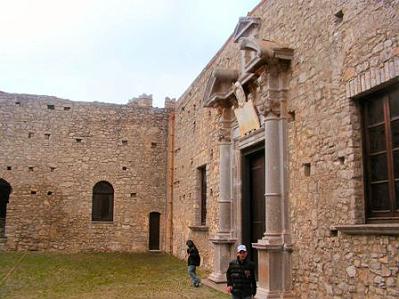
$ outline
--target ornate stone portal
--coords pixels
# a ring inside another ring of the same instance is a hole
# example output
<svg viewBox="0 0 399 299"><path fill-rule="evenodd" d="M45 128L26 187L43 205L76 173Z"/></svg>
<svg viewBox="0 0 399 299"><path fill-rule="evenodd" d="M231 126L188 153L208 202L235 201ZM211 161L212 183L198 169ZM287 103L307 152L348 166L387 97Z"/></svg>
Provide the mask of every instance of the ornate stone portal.
<svg viewBox="0 0 399 299"><path fill-rule="evenodd" d="M259 285L257 298L292 298L291 273L291 258L292 246L290 233L288 207L288 198L287 117L287 104L286 95L288 87L287 73L293 54L293 50L273 42L257 38L260 25L259 18L241 18L233 37L234 41L239 43L241 59L240 71L234 70L215 70L209 79L204 99L204 106L218 108L221 112L221 124L220 163L219 229L215 237L210 240L215 244L214 261L214 270L209 279L217 282L225 281L225 273L228 263L230 248L235 241L236 236L231 226L232 204L231 190L233 185L231 173L231 146L232 116L234 111L239 127L241 137L246 134L259 129L261 118L265 133L265 200L266 230L262 238L252 245L258 250Z"/></svg>

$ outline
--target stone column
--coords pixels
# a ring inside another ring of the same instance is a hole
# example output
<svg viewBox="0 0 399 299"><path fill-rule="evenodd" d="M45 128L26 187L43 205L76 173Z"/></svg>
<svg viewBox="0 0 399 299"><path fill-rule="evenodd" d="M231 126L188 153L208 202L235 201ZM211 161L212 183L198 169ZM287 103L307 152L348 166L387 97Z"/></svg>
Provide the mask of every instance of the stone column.
<svg viewBox="0 0 399 299"><path fill-rule="evenodd" d="M232 112L231 107L221 109L221 114L219 136L220 160L219 179L219 190L218 207L219 215L218 230L215 236L209 240L214 244L214 251L213 272L210 274L209 279L217 283L221 283L226 281L226 277L225 275L230 258L230 246L236 241L232 237L231 231L232 199L231 192L232 188L231 165L231 157L232 153L230 136L231 132Z"/></svg>
<svg viewBox="0 0 399 299"><path fill-rule="evenodd" d="M263 91L261 95L264 101L260 109L264 116L265 138L265 187L266 229L263 238L252 246L258 250L259 272L259 288L256 298L294 298L291 288L291 257L292 245L291 243L288 214L288 192L287 125L287 116L285 96L286 90L286 83L285 76L281 72L277 66L270 66L263 79L262 84Z"/></svg>

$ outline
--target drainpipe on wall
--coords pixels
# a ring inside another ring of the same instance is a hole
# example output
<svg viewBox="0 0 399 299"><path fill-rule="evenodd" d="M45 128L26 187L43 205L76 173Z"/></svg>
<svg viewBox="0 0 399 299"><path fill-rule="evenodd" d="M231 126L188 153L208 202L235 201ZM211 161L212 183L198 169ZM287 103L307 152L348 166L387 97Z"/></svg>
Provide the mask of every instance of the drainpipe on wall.
<svg viewBox="0 0 399 299"><path fill-rule="evenodd" d="M168 144L167 167L167 208L166 206L167 214L167 218L166 225L167 223L166 242L166 251L173 254L173 198L174 194L173 192L174 170L174 155L175 139L174 141L175 135L175 110L169 112L168 123Z"/></svg>

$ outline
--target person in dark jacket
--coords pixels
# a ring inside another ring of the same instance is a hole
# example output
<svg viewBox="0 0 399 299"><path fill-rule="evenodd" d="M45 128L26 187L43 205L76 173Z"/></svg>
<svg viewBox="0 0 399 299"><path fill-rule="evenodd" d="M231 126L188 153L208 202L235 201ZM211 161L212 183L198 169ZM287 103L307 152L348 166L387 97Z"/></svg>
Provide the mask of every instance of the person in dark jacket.
<svg viewBox="0 0 399 299"><path fill-rule="evenodd" d="M226 275L227 279L227 291L232 294L232 299L249 299L256 295L255 264L247 258L248 253L245 245L239 245L237 248L237 259L230 262Z"/></svg>
<svg viewBox="0 0 399 299"><path fill-rule="evenodd" d="M199 287L200 285L200 278L197 276L196 271L196 267L200 265L200 257L199 252L194 243L191 239L186 242L187 247L188 263L188 272L194 287Z"/></svg>

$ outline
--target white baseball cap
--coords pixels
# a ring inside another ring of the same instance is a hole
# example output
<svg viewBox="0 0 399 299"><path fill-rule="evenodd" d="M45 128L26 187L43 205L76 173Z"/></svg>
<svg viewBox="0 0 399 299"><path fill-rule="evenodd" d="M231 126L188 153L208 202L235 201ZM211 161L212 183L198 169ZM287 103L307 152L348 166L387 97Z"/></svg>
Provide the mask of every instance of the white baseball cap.
<svg viewBox="0 0 399 299"><path fill-rule="evenodd" d="M237 248L237 252L244 251L246 252L247 251L246 246L241 244L241 246L240 244Z"/></svg>

